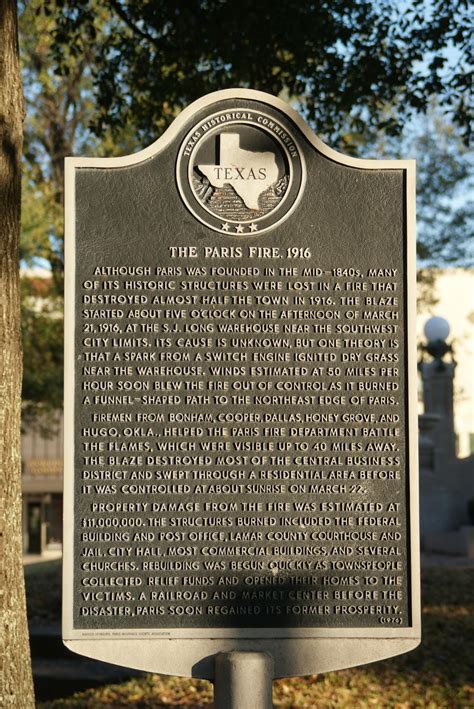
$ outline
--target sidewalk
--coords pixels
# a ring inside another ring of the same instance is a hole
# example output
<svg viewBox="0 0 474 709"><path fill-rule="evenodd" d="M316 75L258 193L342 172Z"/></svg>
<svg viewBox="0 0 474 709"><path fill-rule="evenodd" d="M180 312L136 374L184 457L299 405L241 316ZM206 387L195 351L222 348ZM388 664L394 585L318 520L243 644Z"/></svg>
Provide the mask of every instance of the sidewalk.
<svg viewBox="0 0 474 709"><path fill-rule="evenodd" d="M46 551L41 554L23 554L23 566L28 566L41 563L62 559L62 550L53 550L49 551Z"/></svg>
<svg viewBox="0 0 474 709"><path fill-rule="evenodd" d="M461 556L455 556L421 552L421 569L428 568L474 568L474 558L472 558Z"/></svg>

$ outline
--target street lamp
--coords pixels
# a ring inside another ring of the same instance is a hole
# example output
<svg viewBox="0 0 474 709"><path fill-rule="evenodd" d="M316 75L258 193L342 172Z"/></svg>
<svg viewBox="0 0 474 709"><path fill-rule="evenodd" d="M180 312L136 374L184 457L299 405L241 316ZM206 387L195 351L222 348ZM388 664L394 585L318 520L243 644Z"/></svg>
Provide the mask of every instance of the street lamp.
<svg viewBox="0 0 474 709"><path fill-rule="evenodd" d="M423 355L425 351L435 360L435 371L444 371L446 367L443 357L449 352L453 361L453 354L452 345L445 343L450 331L450 327L447 320L438 316L432 316L425 324L424 329L424 333L428 343L421 345L422 355L421 361L423 362Z"/></svg>

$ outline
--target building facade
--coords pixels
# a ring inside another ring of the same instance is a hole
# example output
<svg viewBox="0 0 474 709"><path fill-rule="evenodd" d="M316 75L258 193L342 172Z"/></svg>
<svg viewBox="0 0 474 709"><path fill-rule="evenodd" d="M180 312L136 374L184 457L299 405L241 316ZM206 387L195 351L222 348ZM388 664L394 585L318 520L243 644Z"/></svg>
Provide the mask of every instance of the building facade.
<svg viewBox="0 0 474 709"><path fill-rule="evenodd" d="M62 549L63 497L62 493L63 477L63 425L62 416L58 416L57 431L47 439L37 431L31 430L22 435L21 445L22 451L23 530L23 552L30 554L41 554L49 550Z"/></svg>

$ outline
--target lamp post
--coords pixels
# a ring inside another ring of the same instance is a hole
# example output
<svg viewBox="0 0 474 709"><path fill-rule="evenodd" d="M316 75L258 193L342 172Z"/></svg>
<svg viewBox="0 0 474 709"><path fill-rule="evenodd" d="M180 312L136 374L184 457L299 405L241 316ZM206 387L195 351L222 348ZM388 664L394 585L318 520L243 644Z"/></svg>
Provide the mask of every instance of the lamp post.
<svg viewBox="0 0 474 709"><path fill-rule="evenodd" d="M436 428L434 440L434 459L435 469L440 470L444 463L455 457L455 442L453 396L453 383L456 364L454 360L452 346L446 342L450 332L449 323L443 317L433 316L425 323L424 330L426 342L421 345L421 358L419 364L423 385L424 414L435 414L439 416L439 422ZM450 361L444 359L449 353Z"/></svg>
<svg viewBox="0 0 474 709"><path fill-rule="evenodd" d="M450 327L448 321L441 317L437 316L432 316L425 324L424 329L424 333L427 340L426 344L422 345L422 349L432 356L435 362L438 371L444 371L446 366L443 357L448 353L452 354L452 347L445 342L450 332Z"/></svg>

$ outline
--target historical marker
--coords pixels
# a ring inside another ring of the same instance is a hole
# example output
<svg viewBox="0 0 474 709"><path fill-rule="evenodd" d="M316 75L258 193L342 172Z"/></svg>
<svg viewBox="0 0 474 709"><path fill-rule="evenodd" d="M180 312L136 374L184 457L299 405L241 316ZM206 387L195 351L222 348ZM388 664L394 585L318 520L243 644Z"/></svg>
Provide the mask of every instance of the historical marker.
<svg viewBox="0 0 474 709"><path fill-rule="evenodd" d="M160 672L212 677L214 655L222 650L271 651L277 676L311 673L365 663L415 648L420 639L418 549L415 326L414 164L410 161L366 161L346 157L325 146L286 104L263 93L233 89L210 95L184 110L161 139L135 156L105 159L76 158L67 160L66 267L66 414L64 642L74 651L104 660Z"/></svg>

